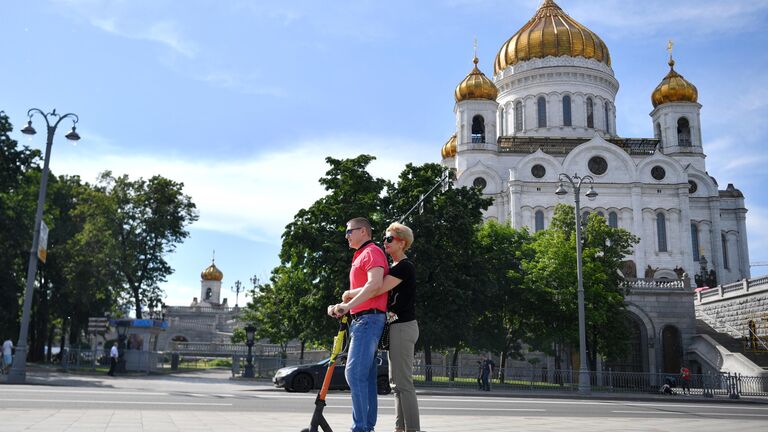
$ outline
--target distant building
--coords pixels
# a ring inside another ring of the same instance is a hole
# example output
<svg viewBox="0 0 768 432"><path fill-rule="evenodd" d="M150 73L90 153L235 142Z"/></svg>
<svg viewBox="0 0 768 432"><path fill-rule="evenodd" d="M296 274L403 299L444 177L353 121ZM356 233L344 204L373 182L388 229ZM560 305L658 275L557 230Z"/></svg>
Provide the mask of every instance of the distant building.
<svg viewBox="0 0 768 432"><path fill-rule="evenodd" d="M696 355L686 352L696 331L692 289L684 275L695 276L707 260L719 284L750 277L744 196L731 184L721 191L716 180L707 173L697 88L674 69L670 43L669 71L655 89L648 89L653 108L649 115L653 138L627 138L617 135L615 98L620 86L612 70L609 49L599 36L566 14L553 0L544 0L534 16L502 45L494 61L493 81L482 74L475 56L473 69L455 89L455 131L441 149L442 164L457 171L457 186L475 186L495 202L485 213L485 219L511 223L514 228L528 227L533 233L548 227L558 203L573 204L572 193L563 198L554 195L561 173L593 176L598 196L595 201L582 200L582 213L599 213L609 225L626 229L642 239L624 264L624 275L628 280L628 303L634 335L629 357L610 366L616 370L677 372L684 359L695 361Z"/></svg>
<svg viewBox="0 0 768 432"><path fill-rule="evenodd" d="M213 262L201 272L201 278L200 297L194 297L189 306L167 306L165 318L168 323L168 327L157 343L160 350L166 350L173 349L173 342L211 343L226 344L231 342L231 337L234 329L238 323L237 318L241 309L237 307L228 307L227 298L221 300L221 289L223 274Z"/></svg>

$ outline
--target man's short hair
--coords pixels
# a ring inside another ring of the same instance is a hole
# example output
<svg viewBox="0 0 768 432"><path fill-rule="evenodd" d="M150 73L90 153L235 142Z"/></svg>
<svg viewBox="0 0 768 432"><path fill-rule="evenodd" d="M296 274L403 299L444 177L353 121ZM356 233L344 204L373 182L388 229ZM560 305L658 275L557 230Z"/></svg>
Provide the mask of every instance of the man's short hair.
<svg viewBox="0 0 768 432"><path fill-rule="evenodd" d="M347 222L348 225L352 225L354 228L361 227L365 228L370 235L372 235L372 228L371 224L367 218L361 217L357 217L352 219Z"/></svg>

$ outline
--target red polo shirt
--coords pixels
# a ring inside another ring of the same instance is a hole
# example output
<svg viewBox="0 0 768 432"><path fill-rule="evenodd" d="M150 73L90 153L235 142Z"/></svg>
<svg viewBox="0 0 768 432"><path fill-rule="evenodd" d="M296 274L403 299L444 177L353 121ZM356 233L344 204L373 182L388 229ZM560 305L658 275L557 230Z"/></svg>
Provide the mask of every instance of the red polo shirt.
<svg viewBox="0 0 768 432"><path fill-rule="evenodd" d="M350 289L362 288L368 280L368 271L373 268L380 267L384 269L384 276L388 275L388 263L384 252L373 242L369 241L356 251L353 256L352 264L349 275L350 283ZM352 314L369 309L378 309L385 312L387 308L387 293L385 293L371 298L351 309Z"/></svg>

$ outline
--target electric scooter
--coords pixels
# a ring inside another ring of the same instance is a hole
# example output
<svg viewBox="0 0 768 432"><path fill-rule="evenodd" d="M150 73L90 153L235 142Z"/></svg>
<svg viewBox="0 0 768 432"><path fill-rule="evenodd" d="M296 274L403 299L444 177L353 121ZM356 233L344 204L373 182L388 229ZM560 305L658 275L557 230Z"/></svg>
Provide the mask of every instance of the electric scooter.
<svg viewBox="0 0 768 432"><path fill-rule="evenodd" d="M345 342L348 326L348 315L344 315L340 320L340 324L338 334L334 337L334 341L329 362L323 384L319 392L315 401L315 408L309 428L305 428L300 432L318 432L321 427L323 432L333 432L323 415L323 411L326 404L325 400L331 381L337 359L341 356L345 356L342 352Z"/></svg>

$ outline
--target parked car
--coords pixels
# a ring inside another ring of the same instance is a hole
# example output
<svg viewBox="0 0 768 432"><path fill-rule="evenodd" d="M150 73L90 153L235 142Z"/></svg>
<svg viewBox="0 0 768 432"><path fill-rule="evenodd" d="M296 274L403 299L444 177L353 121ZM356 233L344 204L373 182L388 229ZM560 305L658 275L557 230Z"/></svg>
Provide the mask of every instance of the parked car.
<svg viewBox="0 0 768 432"><path fill-rule="evenodd" d="M282 388L289 392L308 392L322 387L329 361L328 358L316 363L286 367L278 370L273 379L274 386ZM383 395L388 394L392 391L389 384L388 367L387 353L377 353L376 358L378 363L377 380L378 394ZM348 390L349 388L344 375L346 358L337 360L329 387L330 390Z"/></svg>

